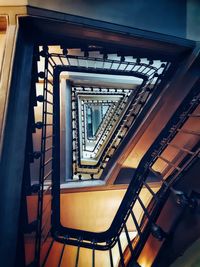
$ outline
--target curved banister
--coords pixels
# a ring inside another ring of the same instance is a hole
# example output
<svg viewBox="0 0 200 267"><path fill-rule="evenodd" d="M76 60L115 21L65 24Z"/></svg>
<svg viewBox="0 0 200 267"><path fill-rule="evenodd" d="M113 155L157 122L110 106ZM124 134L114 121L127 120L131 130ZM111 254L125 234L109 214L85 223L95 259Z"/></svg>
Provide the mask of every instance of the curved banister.
<svg viewBox="0 0 200 267"><path fill-rule="evenodd" d="M82 144L78 129L80 128L77 112L76 113L76 118L71 118L77 122L74 135L76 140L73 143L73 178L78 181L86 179L91 176L90 180L97 179L104 179L107 171L108 163L112 161L113 157L122 145L124 139L130 131L135 131L132 126L136 124L140 124L143 119L143 116L149 109L162 90L162 89L167 77L175 66L169 62L165 62L157 60L154 62L153 60L147 59L134 58L130 56L125 57L111 54L106 56L99 54L99 48L96 48L96 53L92 57L88 51L84 51L84 56L80 55L83 51L76 50L75 55L70 55L70 50L63 48L62 52L49 52L47 47L43 47L43 50L39 53L44 57L48 57L50 66L54 71L52 78L54 79L56 75L60 76L61 73L66 71L70 71L100 74L107 74L138 77L141 79L142 84L140 84L138 93L135 101L132 102L129 110L127 110L118 126L106 141L100 154L95 161L90 164L87 161L81 160L80 151L82 148ZM54 81L54 92L59 90L59 85L60 77ZM148 91L148 97L141 95L143 93ZM88 92L83 85L83 92ZM92 90L95 96L96 90ZM130 119L126 122L127 117ZM60 112L57 109L57 114ZM82 88L81 84L78 85Z"/></svg>
<svg viewBox="0 0 200 267"><path fill-rule="evenodd" d="M143 183L147 178L151 167L155 161L167 145L167 141L168 142L176 135L180 128L184 123L188 116L197 106L199 102L199 88L197 85L186 98L173 116L149 149L148 151L142 159L132 179L124 197L116 214L109 229L103 232L99 233L69 228L60 226L56 229L53 224L52 233L56 240L62 242L69 244L77 245L89 248L95 247L95 249L100 249L104 250L114 246L117 241L116 237L120 234L124 226L124 225L130 214L130 211L138 197L139 193L143 187ZM165 182L156 197L157 206L159 206L164 188L168 189L168 184L166 185L167 182ZM58 180L53 180L54 186L58 186ZM96 245L86 242L88 241L92 241L95 240ZM58 198L58 194L52 196ZM102 245L96 243L107 243ZM55 212L52 216L56 216Z"/></svg>
<svg viewBox="0 0 200 267"><path fill-rule="evenodd" d="M153 170L154 174L162 184L161 188L156 195L146 181L149 173L152 172L152 166L176 135L189 116L199 103L199 90L200 84L197 84L188 95L143 158L133 176L130 184L110 227L105 231L100 233L68 228L61 225L59 220L60 210L59 204L60 192L60 178L58 169L59 159L59 143L57 140L60 131L58 113L60 112L59 107L59 97L55 98L57 93L50 79L55 78L53 71L57 67L52 57L62 56L55 54L48 54L48 47L44 48L40 53L45 59L44 72L38 73L38 76L43 79L43 95L37 96L37 101L42 103L43 110L42 121L35 123L36 128L42 130L41 147L41 151L34 151L34 158L40 160L40 173L39 184L35 187L39 197L38 202L38 211L36 223L37 226L35 238L35 253L34 266L46 266L46 262L56 241L63 243L63 248L60 255L59 266L61 262L64 250L66 245L72 245L77 246L76 266L78 266L78 260L80 248L84 247L92 250L92 259L94 264L95 250L108 250L110 257L110 266L114 266L112 262L112 248L117 244L119 248L121 265L124 266L122 247L120 241L121 234L126 232L127 241L133 257L137 254L140 249L144 245L145 239L149 233L161 241L165 233L155 223L167 195L170 190L175 194L179 194L179 202L182 195L172 187L174 179L181 175L185 167L189 164L198 156L199 144L191 149L179 148L187 154L184 158L181 168L172 162L169 162L174 168L167 181L163 181L163 176ZM51 182L53 178L53 186L52 193L53 197L52 208L53 213L46 213L49 221L51 216L52 227L50 230L50 224L45 231L46 223L46 217L43 213L50 207L51 199L45 205L43 210L43 204L46 195L50 196L51 192ZM147 208L140 198L140 192L144 186L152 196L153 202L152 210ZM129 232L126 224L129 217L132 219L138 234L134 247L130 242ZM139 201L143 211L144 218L138 222L135 215L133 207L136 201ZM42 251L43 246L47 240L50 245L45 255ZM156 80L156 84L164 81L164 73L163 76ZM52 146L47 145L48 139L53 139ZM47 106L53 106L53 111L50 113ZM159 93L157 92L149 106L155 100ZM48 122L49 117L54 118L53 122ZM47 149L48 153L53 151L53 155L47 156ZM133 66L142 64L133 62ZM47 130L47 127L51 128L50 134ZM59 84L59 75L57 78L57 84ZM167 63L166 72L168 67L171 63ZM186 134L195 134L192 131ZM46 171L48 166L50 166L50 170ZM62 59L67 58L63 54ZM48 69L51 64L52 70ZM148 107L144 113L148 111Z"/></svg>

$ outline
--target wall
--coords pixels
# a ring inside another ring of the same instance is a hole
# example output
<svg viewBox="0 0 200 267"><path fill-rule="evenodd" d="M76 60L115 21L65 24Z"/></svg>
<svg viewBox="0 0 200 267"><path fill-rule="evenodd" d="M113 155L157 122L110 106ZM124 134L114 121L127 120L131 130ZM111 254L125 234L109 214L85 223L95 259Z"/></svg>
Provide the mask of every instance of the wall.
<svg viewBox="0 0 200 267"><path fill-rule="evenodd" d="M64 13L76 15L80 16L114 23L132 27L145 30L152 31L182 37L186 37L186 0L176 0L172 1L164 0L156 1L158 0L148 0L150 1L143 0L137 1L139 0L108 0L110 1L102 0L76 0L78 1L70 0L67 1L61 0L56 1L52 0L45 1L35 0L28 0L30 5L53 10L59 11Z"/></svg>
<svg viewBox="0 0 200 267"><path fill-rule="evenodd" d="M200 25L200 1L198 0L188 0L187 3L187 38L193 40L200 41Z"/></svg>
<svg viewBox="0 0 200 267"><path fill-rule="evenodd" d="M199 240L195 242L186 252L171 265L169 266L174 267L190 267L188 266L195 267L199 267L200 265L200 257L199 253L200 245L200 240Z"/></svg>

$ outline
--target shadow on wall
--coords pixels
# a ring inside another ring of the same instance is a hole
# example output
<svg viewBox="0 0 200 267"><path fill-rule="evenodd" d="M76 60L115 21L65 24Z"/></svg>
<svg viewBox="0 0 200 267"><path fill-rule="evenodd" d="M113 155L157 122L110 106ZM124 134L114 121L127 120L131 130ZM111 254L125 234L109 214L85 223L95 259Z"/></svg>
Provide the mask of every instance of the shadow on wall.
<svg viewBox="0 0 200 267"><path fill-rule="evenodd" d="M199 239L187 250L186 251L183 255L184 256L179 257L170 267L199 267L200 265L200 257L199 253L200 245L200 239Z"/></svg>
<svg viewBox="0 0 200 267"><path fill-rule="evenodd" d="M134 176L136 169L134 168L122 168L119 173L116 179L114 184L128 184L132 181L131 180ZM156 176L151 172L150 171L147 181L150 182L158 182L158 180Z"/></svg>

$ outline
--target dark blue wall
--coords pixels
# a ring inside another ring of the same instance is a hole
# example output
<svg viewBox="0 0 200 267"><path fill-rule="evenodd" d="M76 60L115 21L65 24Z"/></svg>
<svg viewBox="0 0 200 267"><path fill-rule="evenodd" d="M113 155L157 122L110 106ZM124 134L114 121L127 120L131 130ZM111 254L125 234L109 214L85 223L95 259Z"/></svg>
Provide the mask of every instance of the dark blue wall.
<svg viewBox="0 0 200 267"><path fill-rule="evenodd" d="M66 13L109 22L141 29L162 33L182 37L186 37L186 0L116 0L47 0L43 1L39 0L29 0L29 3L34 6L60 11Z"/></svg>

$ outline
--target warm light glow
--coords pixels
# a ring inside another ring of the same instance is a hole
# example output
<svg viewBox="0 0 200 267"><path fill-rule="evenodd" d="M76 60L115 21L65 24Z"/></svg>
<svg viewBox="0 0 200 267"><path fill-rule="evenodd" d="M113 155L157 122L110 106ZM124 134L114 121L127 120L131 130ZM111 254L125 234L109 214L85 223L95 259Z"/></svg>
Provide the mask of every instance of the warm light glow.
<svg viewBox="0 0 200 267"><path fill-rule="evenodd" d="M162 245L163 242L161 242L156 239L152 236L150 235L138 259L138 263L143 267L151 267L156 257L159 250Z"/></svg>
<svg viewBox="0 0 200 267"><path fill-rule="evenodd" d="M7 21L6 16L0 16L0 74L1 72L3 62L4 54L4 53L6 41L6 35L7 25ZM1 74L0 76L1 78Z"/></svg>

